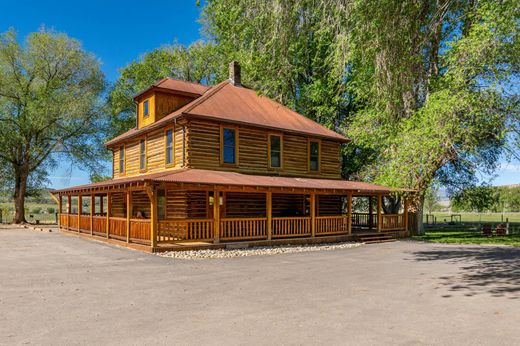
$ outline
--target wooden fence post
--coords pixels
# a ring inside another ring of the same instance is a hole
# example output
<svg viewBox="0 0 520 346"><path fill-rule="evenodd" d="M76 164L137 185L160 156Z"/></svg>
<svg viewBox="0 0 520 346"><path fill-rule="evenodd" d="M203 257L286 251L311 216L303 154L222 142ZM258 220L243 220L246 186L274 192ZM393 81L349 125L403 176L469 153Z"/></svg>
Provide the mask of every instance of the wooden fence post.
<svg viewBox="0 0 520 346"><path fill-rule="evenodd" d="M310 204L311 224L311 237L314 238L316 233L316 196L313 192L310 196Z"/></svg>
<svg viewBox="0 0 520 346"><path fill-rule="evenodd" d="M349 192L348 195L347 220L348 224L347 222L348 235L352 233L352 192Z"/></svg>
<svg viewBox="0 0 520 346"><path fill-rule="evenodd" d="M382 208L382 196L383 195L379 194L377 196L377 232L381 232L382 230Z"/></svg>
<svg viewBox="0 0 520 346"><path fill-rule="evenodd" d="M217 244L220 242L220 191L216 190L214 190L214 200L213 207L214 207L213 211L214 223L214 243Z"/></svg>
<svg viewBox="0 0 520 346"><path fill-rule="evenodd" d="M93 218L95 206L95 195L93 194L91 194L90 203L90 234L93 235Z"/></svg>
<svg viewBox="0 0 520 346"><path fill-rule="evenodd" d="M111 199L110 192L107 192L107 201L106 220L106 237L108 240L110 232L109 234L110 223L109 219L110 215L111 203Z"/></svg>
<svg viewBox="0 0 520 346"><path fill-rule="evenodd" d="M72 196L70 195L66 196L68 197L67 214L67 229L70 230L70 215L72 211L72 205L71 207L72 200Z"/></svg>
<svg viewBox="0 0 520 346"><path fill-rule="evenodd" d="M78 232L79 234L81 231L81 224L82 206L82 195L79 194L78 197L78 216L77 220Z"/></svg>
<svg viewBox="0 0 520 346"><path fill-rule="evenodd" d="M272 238L272 192L270 191L266 193L266 203L267 211L266 209L267 225L267 240L271 240Z"/></svg>
<svg viewBox="0 0 520 346"><path fill-rule="evenodd" d="M130 241L130 221L132 213L132 192L127 190L126 195L126 204L127 208L126 223L126 242L129 243Z"/></svg>
<svg viewBox="0 0 520 346"><path fill-rule="evenodd" d="M158 231L158 209L157 202L158 204L157 195L157 191L154 187L148 185L146 191L150 201L151 208L150 217L150 245L153 251L157 247Z"/></svg>
<svg viewBox="0 0 520 346"><path fill-rule="evenodd" d="M369 196L368 199L369 197L368 203L369 201L369 209L368 222L368 226L369 230L372 230L373 226L373 196Z"/></svg>
<svg viewBox="0 0 520 346"><path fill-rule="evenodd" d="M62 199L62 195L59 195L58 200L58 213L59 217L58 222L58 226L61 230L62 226L61 222L62 206L63 202Z"/></svg>

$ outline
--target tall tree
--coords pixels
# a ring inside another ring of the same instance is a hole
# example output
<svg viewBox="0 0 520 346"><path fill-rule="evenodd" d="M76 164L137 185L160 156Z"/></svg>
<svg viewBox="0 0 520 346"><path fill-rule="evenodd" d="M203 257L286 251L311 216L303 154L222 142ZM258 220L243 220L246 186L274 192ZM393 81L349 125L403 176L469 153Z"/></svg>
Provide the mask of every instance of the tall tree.
<svg viewBox="0 0 520 346"><path fill-rule="evenodd" d="M513 86L519 77L519 9L515 1L469 0L398 1L394 0L325 0L320 2L309 0L270 1L208 0L203 10L202 19L208 34L226 53L244 61L247 76L260 85L262 91L318 121L337 130L343 130L355 141L344 152L344 175L348 178L364 179L396 187L416 188L413 206L418 213L418 228L422 230L422 210L425 192L435 179L454 190L475 183L477 172L495 170L497 160L509 146L508 136L519 132L518 89Z"/></svg>
<svg viewBox="0 0 520 346"><path fill-rule="evenodd" d="M226 64L223 64L214 45L205 43L201 41L196 41L187 47L179 44L165 45L161 47L143 55L140 60L131 63L120 70L120 75L109 95L109 110L112 115L111 136L119 134L135 126L135 105L133 101L133 96L162 78L168 77L205 84L211 84L224 75Z"/></svg>
<svg viewBox="0 0 520 346"><path fill-rule="evenodd" d="M64 34L43 30L27 35L25 44L20 44L13 29L0 36L0 164L9 166L9 181L12 187L15 207L14 223L25 222L25 198L33 182L37 182L46 177L48 169L54 167L58 160L68 159L76 163L81 163L84 168L95 170L98 166L98 141L103 128L100 107L100 98L105 86L98 60L91 54L83 50L80 43Z"/></svg>

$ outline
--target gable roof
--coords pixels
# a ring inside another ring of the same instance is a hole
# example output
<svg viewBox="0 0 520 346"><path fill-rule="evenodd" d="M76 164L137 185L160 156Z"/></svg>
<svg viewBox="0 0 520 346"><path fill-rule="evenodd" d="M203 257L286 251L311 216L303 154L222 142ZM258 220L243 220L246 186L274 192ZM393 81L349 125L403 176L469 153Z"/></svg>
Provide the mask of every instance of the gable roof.
<svg viewBox="0 0 520 346"><path fill-rule="evenodd" d="M197 83L175 79L174 78L166 77L155 83L148 88L140 92L133 97L135 99L147 92L153 89L162 89L165 91L175 91L183 93L191 94L195 96L199 96L211 88L211 87Z"/></svg>
<svg viewBox="0 0 520 346"><path fill-rule="evenodd" d="M207 87L206 91L199 97L189 103L152 124L140 129L132 129L106 143L107 146L114 145L123 140L128 139L161 127L181 116L210 119L283 131L313 136L348 143L349 139L282 105L264 96L258 95L255 91L242 86L237 86L226 80L211 88ZM162 85L167 81L160 81L157 85Z"/></svg>

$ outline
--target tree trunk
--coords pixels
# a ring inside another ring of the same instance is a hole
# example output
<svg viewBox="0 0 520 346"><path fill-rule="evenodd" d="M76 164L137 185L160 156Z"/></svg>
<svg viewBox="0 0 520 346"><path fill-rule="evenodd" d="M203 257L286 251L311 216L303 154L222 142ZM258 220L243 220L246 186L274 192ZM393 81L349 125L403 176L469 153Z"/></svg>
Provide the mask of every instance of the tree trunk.
<svg viewBox="0 0 520 346"><path fill-rule="evenodd" d="M424 194L419 197L416 207L416 216L415 221L416 219L416 224L414 228L416 229L416 235L420 235L424 234L423 216L424 206L424 199L425 201Z"/></svg>
<svg viewBox="0 0 520 346"><path fill-rule="evenodd" d="M29 173L27 167L20 167L18 166L14 168L15 174L15 189L14 194L15 214L12 222L15 224L26 223L25 214L25 198L27 187L27 182Z"/></svg>

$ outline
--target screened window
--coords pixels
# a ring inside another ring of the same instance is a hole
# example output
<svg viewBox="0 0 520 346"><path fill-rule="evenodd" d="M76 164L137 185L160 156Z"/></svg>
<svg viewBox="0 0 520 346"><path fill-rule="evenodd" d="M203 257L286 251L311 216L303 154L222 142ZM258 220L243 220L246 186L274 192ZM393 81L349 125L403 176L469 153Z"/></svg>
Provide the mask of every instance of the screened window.
<svg viewBox="0 0 520 346"><path fill-rule="evenodd" d="M320 143L316 141L311 141L309 144L309 167L311 171L319 171L319 159Z"/></svg>
<svg viewBox="0 0 520 346"><path fill-rule="evenodd" d="M173 163L173 131L170 129L166 131L166 164L168 165Z"/></svg>
<svg viewBox="0 0 520 346"><path fill-rule="evenodd" d="M125 153L124 146L120 146L119 151L119 171L120 173L124 173L125 169Z"/></svg>
<svg viewBox="0 0 520 346"><path fill-rule="evenodd" d="M280 168L281 166L281 136L275 135L270 135L270 167L276 168Z"/></svg>
<svg viewBox="0 0 520 346"><path fill-rule="evenodd" d="M140 170L145 170L146 168L146 142L143 138L141 141L140 139Z"/></svg>
<svg viewBox="0 0 520 346"><path fill-rule="evenodd" d="M222 147L223 153L223 162L227 164L236 164L236 134L235 129L229 128L224 128L223 131L223 149Z"/></svg>
<svg viewBox="0 0 520 346"><path fill-rule="evenodd" d="M150 116L149 115L149 100L145 100L143 103L143 113L144 117Z"/></svg>

